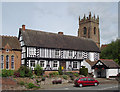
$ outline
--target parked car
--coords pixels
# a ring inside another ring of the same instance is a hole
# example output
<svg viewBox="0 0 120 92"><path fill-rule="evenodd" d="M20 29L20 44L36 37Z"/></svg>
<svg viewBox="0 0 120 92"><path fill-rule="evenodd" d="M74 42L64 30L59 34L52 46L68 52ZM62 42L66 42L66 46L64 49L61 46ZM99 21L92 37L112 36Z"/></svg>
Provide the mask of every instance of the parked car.
<svg viewBox="0 0 120 92"><path fill-rule="evenodd" d="M85 86L92 85L96 86L99 85L99 82L93 78L89 77L83 77L76 79L74 82L75 86L80 86L81 87Z"/></svg>

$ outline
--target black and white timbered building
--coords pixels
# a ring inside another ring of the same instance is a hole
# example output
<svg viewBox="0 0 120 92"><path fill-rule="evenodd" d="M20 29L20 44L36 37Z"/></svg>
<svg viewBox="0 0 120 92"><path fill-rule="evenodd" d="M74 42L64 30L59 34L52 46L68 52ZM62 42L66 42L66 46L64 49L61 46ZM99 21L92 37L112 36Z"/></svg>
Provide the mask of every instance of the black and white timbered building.
<svg viewBox="0 0 120 92"><path fill-rule="evenodd" d="M58 70L58 69L60 66L63 67L63 70L78 70L81 66L81 62L86 59L88 59L92 61L98 60L99 59L99 55L100 51L98 47L97 47L95 42L89 39L87 39L79 37L65 35L64 36L62 32L59 32L59 34L46 32L33 30L29 29L25 29L25 25L22 25L22 28L19 29L19 36L18 38L21 44L22 51L22 55L21 62L22 64L32 68L33 71L34 69L36 64L40 64L40 65L43 69L47 71L48 70L52 71L54 70Z"/></svg>

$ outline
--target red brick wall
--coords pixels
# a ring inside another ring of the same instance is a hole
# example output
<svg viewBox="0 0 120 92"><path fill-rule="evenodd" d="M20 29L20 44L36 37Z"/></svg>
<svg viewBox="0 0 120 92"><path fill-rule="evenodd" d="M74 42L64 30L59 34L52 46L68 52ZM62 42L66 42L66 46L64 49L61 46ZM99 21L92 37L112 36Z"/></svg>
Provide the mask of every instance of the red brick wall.
<svg viewBox="0 0 120 92"><path fill-rule="evenodd" d="M9 50L9 52L6 52L6 50L2 50L1 52L0 50L0 58L2 54L4 57L4 69L6 69L6 57L8 54L9 58L9 69L11 69L11 57L13 54L14 58L14 70L16 70L20 68L21 64L21 53L22 52L18 51ZM0 63L0 67L1 69L1 65Z"/></svg>

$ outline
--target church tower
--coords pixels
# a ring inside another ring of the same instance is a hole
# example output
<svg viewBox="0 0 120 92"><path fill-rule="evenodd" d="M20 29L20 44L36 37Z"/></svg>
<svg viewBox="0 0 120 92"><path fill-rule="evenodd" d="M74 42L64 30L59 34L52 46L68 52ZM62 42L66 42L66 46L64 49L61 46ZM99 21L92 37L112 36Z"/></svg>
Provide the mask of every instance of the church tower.
<svg viewBox="0 0 120 92"><path fill-rule="evenodd" d="M99 17L98 15L96 19L95 14L92 18L91 13L90 11L89 16L90 17L86 17L84 13L84 16L81 20L79 15L79 26L78 33L78 37L82 37L91 39L96 43L99 48L100 46L100 39L99 26Z"/></svg>

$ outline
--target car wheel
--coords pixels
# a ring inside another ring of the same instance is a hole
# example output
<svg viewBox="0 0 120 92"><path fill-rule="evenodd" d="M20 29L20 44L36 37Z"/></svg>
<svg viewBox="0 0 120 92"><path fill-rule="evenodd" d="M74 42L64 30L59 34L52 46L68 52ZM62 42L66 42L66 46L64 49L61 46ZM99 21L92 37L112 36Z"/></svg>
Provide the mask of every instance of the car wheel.
<svg viewBox="0 0 120 92"><path fill-rule="evenodd" d="M99 84L97 83L93 84L96 86Z"/></svg>
<svg viewBox="0 0 120 92"><path fill-rule="evenodd" d="M83 87L83 85L81 84L78 85L81 87Z"/></svg>

